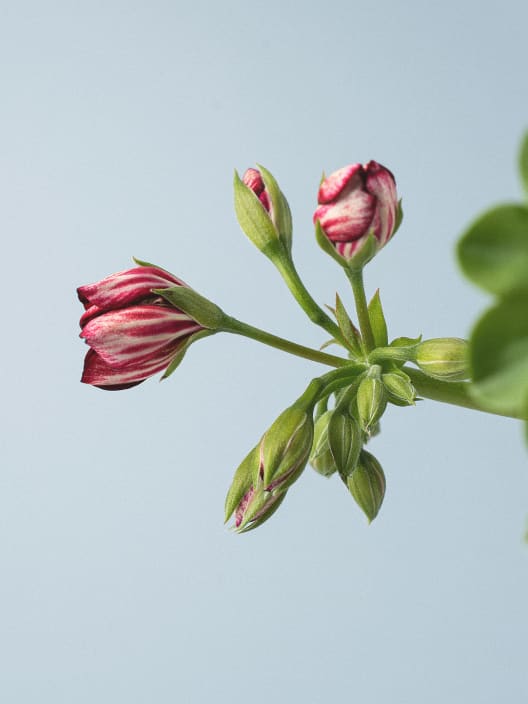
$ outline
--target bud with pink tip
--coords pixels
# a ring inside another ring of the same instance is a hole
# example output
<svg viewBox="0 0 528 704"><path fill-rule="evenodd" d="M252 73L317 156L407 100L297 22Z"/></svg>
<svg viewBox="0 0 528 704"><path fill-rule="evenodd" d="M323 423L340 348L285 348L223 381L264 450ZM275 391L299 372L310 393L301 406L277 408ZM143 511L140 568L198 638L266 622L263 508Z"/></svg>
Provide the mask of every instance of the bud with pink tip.
<svg viewBox="0 0 528 704"><path fill-rule="evenodd" d="M318 232L319 243L336 258L344 261L349 265L361 267L383 247L395 232L401 221L401 208L398 201L394 176L387 168L374 161L364 164L354 164L342 168L327 177L321 182L318 193L318 207L313 216Z"/></svg>

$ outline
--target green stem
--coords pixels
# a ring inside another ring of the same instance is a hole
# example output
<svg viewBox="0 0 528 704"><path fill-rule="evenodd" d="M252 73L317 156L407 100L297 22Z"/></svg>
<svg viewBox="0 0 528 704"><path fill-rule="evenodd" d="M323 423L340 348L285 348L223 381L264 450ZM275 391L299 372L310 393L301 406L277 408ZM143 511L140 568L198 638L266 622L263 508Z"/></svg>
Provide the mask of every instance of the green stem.
<svg viewBox="0 0 528 704"><path fill-rule="evenodd" d="M328 354L296 343L272 334L226 315L221 328L223 331L241 335L297 356L330 366L337 367L346 366L350 364L349 360L341 357Z"/></svg>
<svg viewBox="0 0 528 704"><path fill-rule="evenodd" d="M363 281L363 272L361 269L357 270L351 270L345 266L345 271L351 283L352 287L359 324L366 351L369 352L375 348L375 342L372 330Z"/></svg>
<svg viewBox="0 0 528 704"><path fill-rule="evenodd" d="M484 402L474 399L470 394L471 382L447 382L432 378L417 370L411 367L406 366L402 368L410 378L419 395L437 401L502 416L523 420L528 420L526 415L515 411L507 412L499 411L489 406Z"/></svg>
<svg viewBox="0 0 528 704"><path fill-rule="evenodd" d="M319 306L306 288L299 275L292 260L289 256L278 256L273 258L273 262L279 271L293 296L308 316L312 322L318 325L324 329L334 338L346 346L341 332L338 326Z"/></svg>

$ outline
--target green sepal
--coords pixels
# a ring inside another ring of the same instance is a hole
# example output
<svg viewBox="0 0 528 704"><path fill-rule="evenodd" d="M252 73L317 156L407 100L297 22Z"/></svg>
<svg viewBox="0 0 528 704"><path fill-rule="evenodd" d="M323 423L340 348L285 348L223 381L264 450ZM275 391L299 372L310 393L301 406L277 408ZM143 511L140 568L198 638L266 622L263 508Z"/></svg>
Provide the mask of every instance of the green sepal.
<svg viewBox="0 0 528 704"><path fill-rule="evenodd" d="M391 347L414 347L422 341L422 335L415 338L405 337L404 336L396 338L391 341L389 345Z"/></svg>
<svg viewBox="0 0 528 704"><path fill-rule="evenodd" d="M519 155L519 166L521 181L524 188L525 194L528 199L528 131L526 131L522 140Z"/></svg>
<svg viewBox="0 0 528 704"><path fill-rule="evenodd" d="M314 430L314 438L312 448L309 459L310 464L314 470L323 476L329 477L337 471L337 468L330 449L328 438L328 425L333 413L333 410L327 410L316 419Z"/></svg>
<svg viewBox="0 0 528 704"><path fill-rule="evenodd" d="M269 250L275 251L275 247L279 241L279 233L270 216L254 192L246 185L235 170L234 179L234 202L236 215L239 223L243 231L259 250L268 255Z"/></svg>
<svg viewBox="0 0 528 704"><path fill-rule="evenodd" d="M491 209L478 218L464 233L458 244L458 256L460 264L465 274L471 281L487 291L502 296L518 290L528 289L528 207L524 205L508 204Z"/></svg>
<svg viewBox="0 0 528 704"><path fill-rule="evenodd" d="M257 444L246 456L240 464L235 473L226 497L225 504L225 522L228 521L238 506L245 494L250 490L254 483L255 467L259 465L259 447Z"/></svg>
<svg viewBox="0 0 528 704"><path fill-rule="evenodd" d="M388 335L386 322L382 307L379 290L378 288L368 305L368 311L375 343L375 347L384 347L388 345Z"/></svg>
<svg viewBox="0 0 528 704"><path fill-rule="evenodd" d="M221 328L226 316L218 306L199 294L194 290L184 286L175 286L175 287L160 289L153 289L154 293L161 296L172 305L185 313L199 324L211 330L216 330Z"/></svg>
<svg viewBox="0 0 528 704"><path fill-rule="evenodd" d="M522 412L526 406L526 400L528 396L528 292L508 297L486 312L477 323L470 338L470 356L474 382L470 388L471 394L491 404L500 412Z"/></svg>
<svg viewBox="0 0 528 704"><path fill-rule="evenodd" d="M152 263L141 260L135 257L132 257L133 261L140 266L151 267L157 268L166 271L164 268Z"/></svg>
<svg viewBox="0 0 528 704"><path fill-rule="evenodd" d="M395 224L391 237L395 235L402 223L404 215L402 204L402 199L399 199L396 214Z"/></svg>
<svg viewBox="0 0 528 704"><path fill-rule="evenodd" d="M207 330L201 330L185 338L177 352L161 377L160 381L167 379L177 368L181 363L189 347L196 341L214 334L214 331L206 329Z"/></svg>
<svg viewBox="0 0 528 704"><path fill-rule="evenodd" d="M236 530L238 534L246 533L259 527L271 517L278 509L286 496L287 492L285 491L273 493L273 502L269 504L267 508L257 519L253 520L249 517L248 521L244 520L240 527Z"/></svg>
<svg viewBox="0 0 528 704"><path fill-rule="evenodd" d="M369 524L376 517L381 507L385 494L386 482L384 473L380 463L373 455L365 450L362 449L357 466L347 480L348 489L358 505L368 518Z"/></svg>
<svg viewBox="0 0 528 704"><path fill-rule="evenodd" d="M370 232L361 245L358 250L356 250L350 259L346 260L346 265L349 270L353 272L362 270L366 264L374 258L379 248L379 243L373 232Z"/></svg>
<svg viewBox="0 0 528 704"><path fill-rule="evenodd" d="M298 407L294 404L281 413L264 435L260 442L260 447L263 475L263 484L265 488L284 479L285 485L289 485L298 478L307 462L313 441L313 422L312 415L307 413L304 408Z"/></svg>
<svg viewBox="0 0 528 704"><path fill-rule="evenodd" d="M274 177L266 168L261 165L257 164L272 206L273 217L273 221L278 233L288 252L291 253L292 243L292 220L291 211L287 200Z"/></svg>
<svg viewBox="0 0 528 704"><path fill-rule="evenodd" d="M359 332L352 322L338 294L336 292L336 299L335 316L339 327L349 350L356 358L362 358L362 345L361 336Z"/></svg>
<svg viewBox="0 0 528 704"><path fill-rule="evenodd" d="M355 418L345 410L341 410L338 408L333 411L332 416L328 424L327 436L330 450L336 467L342 479L346 482L346 479L356 466L362 445L361 430L359 425Z"/></svg>
<svg viewBox="0 0 528 704"><path fill-rule="evenodd" d="M343 267L347 266L346 265L346 260L340 255L338 253L335 248L325 234L319 220L315 221L315 234L317 243L320 247Z"/></svg>

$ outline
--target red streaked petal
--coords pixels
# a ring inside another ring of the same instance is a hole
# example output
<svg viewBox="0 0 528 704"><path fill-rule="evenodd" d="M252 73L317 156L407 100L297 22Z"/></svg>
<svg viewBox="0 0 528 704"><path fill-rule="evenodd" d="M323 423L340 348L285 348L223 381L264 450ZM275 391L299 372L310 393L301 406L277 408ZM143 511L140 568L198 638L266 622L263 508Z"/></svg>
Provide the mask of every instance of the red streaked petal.
<svg viewBox="0 0 528 704"><path fill-rule="evenodd" d="M163 356L147 364L145 363L138 367L134 366L117 369L108 364L93 350L89 350L85 357L84 366L81 382L102 388L106 390L121 390L133 387L155 374L165 369L169 365L177 351L179 345L175 345L172 350Z"/></svg>
<svg viewBox="0 0 528 704"><path fill-rule="evenodd" d="M160 355L165 356L168 345L176 344L178 340L202 329L196 322L173 307L158 305L139 305L104 313L90 320L85 326L80 335L106 363L116 369L133 365L139 366L145 362L156 360Z"/></svg>
<svg viewBox="0 0 528 704"><path fill-rule="evenodd" d="M363 184L363 166L360 164L354 164L342 168L334 172L324 179L319 188L318 195L318 203L322 205L329 203L341 196L342 191L346 188L362 188Z"/></svg>
<svg viewBox="0 0 528 704"><path fill-rule="evenodd" d="M372 225L376 236L382 245L386 243L391 236L395 226L398 203L395 180L391 172L376 162L372 161L366 166L367 172L366 184L367 190L377 198L377 202L376 213Z"/></svg>
<svg viewBox="0 0 528 704"><path fill-rule="evenodd" d="M151 294L152 289L172 287L176 285L185 286L184 282L165 271L155 267L141 266L113 274L96 283L82 286L77 289L78 296L86 309L94 305L104 310L109 310L126 306L143 299Z"/></svg>
<svg viewBox="0 0 528 704"><path fill-rule="evenodd" d="M376 197L362 190L355 190L331 204L318 206L314 214L314 221L318 219L326 235L332 242L344 242L362 237L369 229L376 210Z"/></svg>

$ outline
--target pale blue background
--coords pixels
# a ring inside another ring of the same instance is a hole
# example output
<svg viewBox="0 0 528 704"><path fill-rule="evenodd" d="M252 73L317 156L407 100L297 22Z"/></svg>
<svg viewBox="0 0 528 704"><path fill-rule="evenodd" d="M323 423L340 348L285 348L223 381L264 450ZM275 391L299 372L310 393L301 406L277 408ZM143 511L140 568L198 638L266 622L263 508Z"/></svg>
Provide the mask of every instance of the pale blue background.
<svg viewBox="0 0 528 704"><path fill-rule="evenodd" d="M368 293L380 285L392 335L465 335L487 299L460 277L453 254L455 240L474 214L494 202L521 197L514 165L519 137L528 124L527 53L528 8L525 2L266 2L25 2L0 2L0 230L2 234L2 415L0 489L0 701L12 704L109 704L262 702L521 703L528 698L526 655L528 551L522 540L528 508L528 464L519 423L424 401L415 409L390 409L372 446L387 471L388 493L380 518L369 528L338 479L326 481L308 469L271 523L247 536L232 535L222 524L224 495L236 465L264 429L322 368L241 339L219 336L198 344L168 383L151 380L128 392L109 394L78 383L85 348L77 336L80 310L74 288L129 266L131 254L162 264L240 318L316 347L325 339L296 306L275 271L240 232L232 211L231 172L259 161L272 169L290 199L296 226L294 246L299 269L319 302L332 302L336 288L350 304L346 280L314 243L311 221L319 175L351 162L377 159L395 171L406 214L403 228L365 273Z"/></svg>

